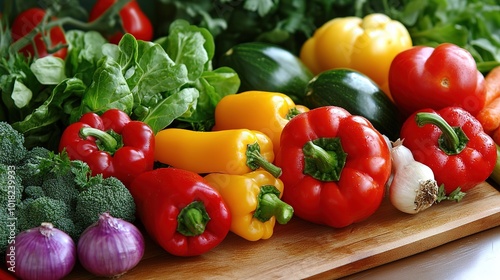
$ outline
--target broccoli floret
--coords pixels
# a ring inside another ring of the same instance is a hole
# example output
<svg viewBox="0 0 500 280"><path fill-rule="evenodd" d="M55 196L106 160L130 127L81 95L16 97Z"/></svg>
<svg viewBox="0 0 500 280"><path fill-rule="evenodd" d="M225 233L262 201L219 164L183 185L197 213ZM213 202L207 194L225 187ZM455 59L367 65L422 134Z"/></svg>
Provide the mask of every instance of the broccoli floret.
<svg viewBox="0 0 500 280"><path fill-rule="evenodd" d="M39 150L40 154L36 157L34 149L30 150L33 154L26 157L21 166L25 167L24 174L40 175L39 180L32 180L41 184L28 185L24 191L20 188L23 200L19 204L16 214L18 218L18 231L26 230L38 226L43 222L50 222L57 228L64 231L76 240L87 227L94 223L103 212L108 212L115 217L132 222L135 220L135 204L133 198L128 190L122 182L116 178L112 177L104 179L101 175L93 176L89 166L82 161L70 160L66 152L56 153Z"/></svg>
<svg viewBox="0 0 500 280"><path fill-rule="evenodd" d="M45 194L41 186L26 186L24 189L24 195L25 199L29 198L34 199L45 196Z"/></svg>
<svg viewBox="0 0 500 280"><path fill-rule="evenodd" d="M23 189L24 189L21 183L21 178L17 174L15 166L9 165L0 164L0 209L12 208L14 205L18 205L22 199Z"/></svg>
<svg viewBox="0 0 500 280"><path fill-rule="evenodd" d="M67 233L71 236L79 235L70 215L70 209L63 201L50 198L45 196L34 199L25 199L19 208L17 216L19 231L23 231L29 229L39 226L44 222L50 222L57 228Z"/></svg>
<svg viewBox="0 0 500 280"><path fill-rule="evenodd" d="M114 217L122 219L131 222L135 221L135 203L133 198L129 191L121 181L114 177L110 177L103 179L101 183L89 186L78 195L75 212L74 220L79 227L86 228L98 220L99 215L105 212L109 212Z"/></svg>
<svg viewBox="0 0 500 280"><path fill-rule="evenodd" d="M0 142L0 155L2 155L0 158L0 163L7 165L13 165L17 164L26 156L27 150L24 144L24 135L14 129L11 125L6 122L1 121L0 124L0 135L2 135Z"/></svg>
<svg viewBox="0 0 500 280"><path fill-rule="evenodd" d="M52 152L44 147L35 147L27 151L25 158L19 163L17 169L19 174L22 179L23 186L33 185L34 186L40 186L43 180L43 178L48 172L42 169L41 163L42 165L43 160L49 159Z"/></svg>
<svg viewBox="0 0 500 280"><path fill-rule="evenodd" d="M63 201L64 203L68 205L70 209L74 209L76 201L76 198L79 192L76 188L75 179L75 175L71 172L67 172L66 174L62 173L55 174L44 180L41 186L41 188L46 196L55 199Z"/></svg>

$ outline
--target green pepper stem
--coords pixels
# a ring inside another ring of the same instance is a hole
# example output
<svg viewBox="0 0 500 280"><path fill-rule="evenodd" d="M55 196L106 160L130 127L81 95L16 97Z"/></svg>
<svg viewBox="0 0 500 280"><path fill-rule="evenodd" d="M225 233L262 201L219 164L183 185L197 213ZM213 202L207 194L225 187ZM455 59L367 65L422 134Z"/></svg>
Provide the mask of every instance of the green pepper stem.
<svg viewBox="0 0 500 280"><path fill-rule="evenodd" d="M286 224L292 218L294 210L293 207L281 200L279 197L280 192L272 185L261 186L261 192L259 193L257 210L255 210L254 217L258 219L259 221L264 222L268 221L271 217L275 217L279 224Z"/></svg>
<svg viewBox="0 0 500 280"><path fill-rule="evenodd" d="M177 231L186 236L196 236L201 234L205 231L206 225L210 219L202 202L194 201L182 209L179 214L177 220L178 222Z"/></svg>
<svg viewBox="0 0 500 280"><path fill-rule="evenodd" d="M287 120L291 120L294 117L301 113L296 107L294 107L290 109L287 114L286 117Z"/></svg>
<svg viewBox="0 0 500 280"><path fill-rule="evenodd" d="M303 173L307 174L320 181L338 181L346 161L347 154L343 150L340 138L336 137L332 138L319 138L305 143L302 148L304 156L304 168Z"/></svg>
<svg viewBox="0 0 500 280"><path fill-rule="evenodd" d="M254 143L247 146L246 157L247 155L247 160L246 164L251 170L255 170L260 167L262 168L271 174L276 178L280 177L282 173L282 169L268 161L261 155L260 151L260 147L258 143Z"/></svg>
<svg viewBox="0 0 500 280"><path fill-rule="evenodd" d="M450 126L446 120L436 113L421 112L416 114L415 119L418 126L421 127L426 124L431 124L436 126L440 129L442 133L439 142L440 147L446 154L450 155L459 154L465 147L468 141L468 138L460 127L454 127Z"/></svg>
<svg viewBox="0 0 500 280"><path fill-rule="evenodd" d="M319 171L325 173L329 173L334 167L336 162L336 158L333 152L326 151L326 150L315 144L311 140L303 146L303 151L304 155L314 160L315 164Z"/></svg>
<svg viewBox="0 0 500 280"><path fill-rule="evenodd" d="M82 127L80 131L80 136L83 138L90 136L97 138L102 146L103 146L105 151L109 152L110 154L114 154L118 147L118 143L116 139L108 133L104 131L91 127Z"/></svg>

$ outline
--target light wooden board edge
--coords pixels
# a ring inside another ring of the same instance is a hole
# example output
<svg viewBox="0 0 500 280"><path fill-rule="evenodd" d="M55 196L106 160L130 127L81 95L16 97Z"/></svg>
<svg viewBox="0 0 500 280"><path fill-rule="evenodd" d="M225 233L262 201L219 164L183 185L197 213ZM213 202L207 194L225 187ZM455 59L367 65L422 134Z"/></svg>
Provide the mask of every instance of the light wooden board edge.
<svg viewBox="0 0 500 280"><path fill-rule="evenodd" d="M147 244L147 252L139 266L122 276L121 279L177 279L189 277L200 279L261 279L265 278L282 279L331 279L346 276L416 254L455 240L500 225L500 193L488 183L482 183L468 193L464 200L458 203L452 202L443 202L415 215L410 215L398 212L386 200L378 211L371 217L365 221L343 229L332 229L324 226L316 225L294 218L290 224L276 226L274 235L270 239L253 242L245 241L231 233L218 247L202 256L186 259L171 256L149 240ZM91 275L80 270L74 273L72 279L96 279ZM263 259L267 257L274 259L270 265ZM435 219L440 219L436 226Z"/></svg>

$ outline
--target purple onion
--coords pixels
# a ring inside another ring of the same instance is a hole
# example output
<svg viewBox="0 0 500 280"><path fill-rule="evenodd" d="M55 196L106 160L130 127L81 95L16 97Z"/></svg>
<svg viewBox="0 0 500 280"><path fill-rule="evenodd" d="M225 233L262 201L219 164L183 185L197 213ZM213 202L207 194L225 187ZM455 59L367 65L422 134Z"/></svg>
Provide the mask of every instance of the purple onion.
<svg viewBox="0 0 500 280"><path fill-rule="evenodd" d="M81 235L77 247L77 252L79 260L82 266L91 273L98 276L111 277L122 275L137 265L142 258L145 246L143 236L136 226L124 220L113 217L107 212L100 215L99 220L95 223L87 228Z"/></svg>
<svg viewBox="0 0 500 280"><path fill-rule="evenodd" d="M76 247L74 242L68 234L56 228L50 223L42 223L41 226L21 232L15 238L15 244L11 245L13 250L7 250L6 259L10 271L14 271L15 276L21 279L27 280L34 279L42 280L49 279L61 279L68 275L72 270L76 261Z"/></svg>

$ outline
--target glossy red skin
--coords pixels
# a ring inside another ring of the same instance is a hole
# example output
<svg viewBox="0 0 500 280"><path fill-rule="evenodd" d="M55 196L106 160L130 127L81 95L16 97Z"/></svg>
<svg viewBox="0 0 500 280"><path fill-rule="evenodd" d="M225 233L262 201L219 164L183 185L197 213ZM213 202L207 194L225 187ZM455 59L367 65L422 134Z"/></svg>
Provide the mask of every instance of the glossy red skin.
<svg viewBox="0 0 500 280"><path fill-rule="evenodd" d="M451 106L461 107L475 116L485 103L486 90L483 75L477 70L475 61L470 53L466 50L450 43L443 43L435 48L424 46L415 46L398 54L392 62L389 73L389 84L391 95L405 117L420 109L430 108L437 110ZM446 87L442 83L446 78L448 82Z"/></svg>
<svg viewBox="0 0 500 280"><path fill-rule="evenodd" d="M42 20L45 14L45 10L38 8L30 8L20 13L13 21L11 31L13 40L17 41L23 37L36 27ZM52 47L56 46L59 44L67 44L64 32L61 27L55 27L50 30L50 35ZM48 56L47 47L42 39L42 36L39 32L34 38L36 49L38 53L38 57L43 57ZM33 45L30 43L19 51L26 55L34 57L36 54ZM67 54L67 48L65 47L51 54L52 55L64 59Z"/></svg>
<svg viewBox="0 0 500 280"><path fill-rule="evenodd" d="M135 201L138 216L150 236L165 250L171 254L178 256L196 256L206 253L221 243L228 233L230 228L231 220L229 209L218 192L212 187L198 174L187 170L172 168L158 168L154 170L142 173L132 183L129 189ZM177 231L177 217L182 209L193 201L202 201L210 218L202 234L195 236L186 236Z"/></svg>
<svg viewBox="0 0 500 280"><path fill-rule="evenodd" d="M87 163L91 169L93 175L102 174L104 178L112 176L118 178L128 187L133 179L143 172L148 171L153 169L154 161L154 134L151 128L145 123L138 121L132 121L126 113L117 109L110 109L100 116L91 112L84 114L79 121L68 126L63 133L59 145L59 151L66 150L71 160L81 160ZM93 127L103 131L107 131L111 129L122 136L123 146L116 151L113 155L105 151L101 151L96 144L96 139L93 137L82 138L79 133L82 127Z"/></svg>
<svg viewBox="0 0 500 280"><path fill-rule="evenodd" d="M382 136L365 118L352 115L342 108L333 106L324 106L298 115L290 120L282 132L280 147L275 163L282 168L282 174L279 178L283 181L285 188L282 199L294 208L294 215L308 221L333 227L340 228L365 219L372 215L379 207L384 195L385 185L391 173L391 159L388 147ZM303 173L304 165L304 154L302 150L303 145L307 142L322 137L340 137L343 149L347 154L346 162L338 182L333 181L323 182Z"/></svg>
<svg viewBox="0 0 500 280"><path fill-rule="evenodd" d="M136 0L132 0L121 9L119 13L123 23L124 31L133 35L138 40L150 41L153 37L153 27L151 22L141 9ZM92 21L96 19L117 1L115 0L98 0L92 8L89 15L89 21ZM121 31L111 35L108 38L111 43L118 44L124 34Z"/></svg>
<svg viewBox="0 0 500 280"><path fill-rule="evenodd" d="M484 132L482 126L472 115L461 108L457 107L448 107L437 111L430 109L423 109L416 112L409 117L404 123L401 130L401 139L404 139L404 145L410 149L415 159L429 166L433 171L438 185L444 184L445 190L448 195L459 186L464 193L489 177L495 165L497 156L495 144L491 137ZM417 112L434 112L440 115L453 127L456 126L461 127L466 135L469 139L465 149L460 153L456 155L448 155L439 148L438 141L441 131L437 126L429 124L419 127L414 119Z"/></svg>

